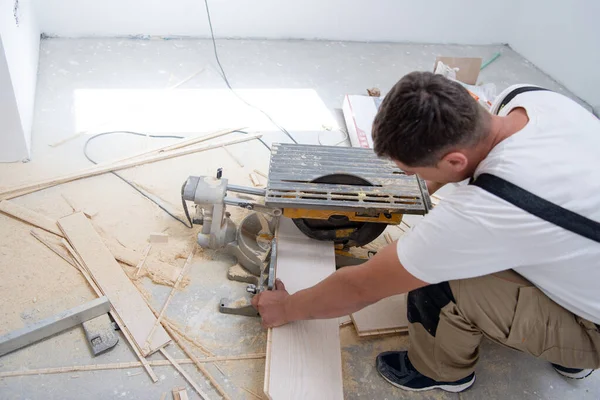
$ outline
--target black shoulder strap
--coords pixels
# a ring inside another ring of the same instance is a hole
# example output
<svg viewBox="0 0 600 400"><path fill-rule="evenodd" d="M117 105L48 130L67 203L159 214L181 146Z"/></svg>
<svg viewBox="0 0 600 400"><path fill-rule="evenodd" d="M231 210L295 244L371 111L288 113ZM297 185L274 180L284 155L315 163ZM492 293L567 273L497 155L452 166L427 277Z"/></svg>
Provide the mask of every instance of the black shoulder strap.
<svg viewBox="0 0 600 400"><path fill-rule="evenodd" d="M477 186L527 212L551 223L592 240L600 243L600 223L564 208L546 200L522 188L492 174L482 173L471 184Z"/></svg>
<svg viewBox="0 0 600 400"><path fill-rule="evenodd" d="M496 113L497 114L516 96L522 93L534 91L548 91L548 89L536 86L523 86L515 89L509 92L502 100L500 104Z"/></svg>

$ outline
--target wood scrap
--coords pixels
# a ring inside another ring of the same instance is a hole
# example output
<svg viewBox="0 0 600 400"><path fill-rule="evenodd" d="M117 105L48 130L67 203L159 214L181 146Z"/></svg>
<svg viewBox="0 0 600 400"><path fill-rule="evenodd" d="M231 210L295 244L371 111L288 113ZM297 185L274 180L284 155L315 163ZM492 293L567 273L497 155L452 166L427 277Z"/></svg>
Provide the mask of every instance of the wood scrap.
<svg viewBox="0 0 600 400"><path fill-rule="evenodd" d="M144 368L154 383L158 382L158 378L145 358L140 352L129 331L120 317L117 313L112 305L111 306L110 313L119 328L121 332L140 361L140 363ZM65 239L62 239L74 260L75 264L89 284L94 292L99 296L103 296L104 294L90 275L86 269L85 265L80 261L80 257Z"/></svg>
<svg viewBox="0 0 600 400"><path fill-rule="evenodd" d="M342 316L344 317L339 317L338 320L339 326L342 327L348 325L352 323L352 320L350 316Z"/></svg>
<svg viewBox="0 0 600 400"><path fill-rule="evenodd" d="M187 392L185 388L186 387L177 387L172 390L172 394L173 400L188 400Z"/></svg>
<svg viewBox="0 0 600 400"><path fill-rule="evenodd" d="M164 243L168 243L169 239L169 235L164 233L151 233L148 239L149 243L153 244Z"/></svg>
<svg viewBox="0 0 600 400"><path fill-rule="evenodd" d="M0 378L34 375L54 374L91 371L108 370L129 369L143 367L143 363L134 361L132 362L112 363L74 366L19 370L13 371L6 371L0 372ZM197 362L204 363L209 363L223 361L241 361L246 360L265 359L266 353L253 353L244 355L208 357L197 359ZM167 366L173 365L167 360L156 360L154 361L147 361L148 365L152 367ZM179 364L196 364L193 360L187 358L174 360Z"/></svg>
<svg viewBox="0 0 600 400"><path fill-rule="evenodd" d="M250 173L249 176L252 183L254 187L262 186L261 185L260 181L258 177L255 173Z"/></svg>
<svg viewBox="0 0 600 400"><path fill-rule="evenodd" d="M259 138L263 135L257 134L253 135L245 135L242 137L222 142L185 149L174 150L163 153L153 155L139 159L136 155L133 160L120 161L104 164L100 164L96 166L82 171L18 186L0 192L0 200L13 198L72 181L99 175L109 172L117 171L160 161L191 154L216 148L226 145L244 142Z"/></svg>
<svg viewBox="0 0 600 400"><path fill-rule="evenodd" d="M128 160L137 159L144 157L166 152L178 149L202 142L228 134L244 128L240 128L238 129L229 129L221 130L207 134L201 133L203 134L186 139L182 139L175 143L171 145L164 146L141 152L115 161L113 162L123 162Z"/></svg>
<svg viewBox="0 0 600 400"><path fill-rule="evenodd" d="M400 294L383 299L351 315L352 320L355 326L358 336L370 336L401 332L406 332L408 328L406 301L406 294Z"/></svg>
<svg viewBox="0 0 600 400"><path fill-rule="evenodd" d="M76 213L58 220L58 224L65 235L82 260L84 266L104 293L110 300L117 314L121 317L144 356L150 354L170 342L169 337L164 329L159 328L153 337L147 350L143 346L149 332L157 320L147 306L142 296L116 261L87 218L81 213Z"/></svg>
<svg viewBox="0 0 600 400"><path fill-rule="evenodd" d="M384 237L388 245L394 242L393 241L393 240L391 236L388 232L384 232Z"/></svg>
<svg viewBox="0 0 600 400"><path fill-rule="evenodd" d="M0 212L4 213L12 217L40 228L46 231L62 237L62 233L57 225L56 221L43 215L8 200L0 201Z"/></svg>
<svg viewBox="0 0 600 400"><path fill-rule="evenodd" d="M30 230L30 234L35 238L60 257L65 261L74 267L79 271L79 269L74 260L71 256L67 251L60 250L60 248L58 245L54 245L47 240L42 237L39 233L34 230Z"/></svg>
<svg viewBox="0 0 600 400"><path fill-rule="evenodd" d="M176 360L172 358L169 354L164 348L160 348L160 351L167 360L171 362L171 363L175 368L190 384L196 391L202 399L208 400L209 398L208 396L189 375L179 364Z"/></svg>
<svg viewBox="0 0 600 400"><path fill-rule="evenodd" d="M259 175L266 179L268 179L268 176L264 173L261 171L257 169L254 169L254 172Z"/></svg>
<svg viewBox="0 0 600 400"><path fill-rule="evenodd" d="M135 276L136 278L139 277L140 272L143 267L147 257L152 247L152 244L148 244L145 249L141 259L140 260L136 268Z"/></svg>
<svg viewBox="0 0 600 400"><path fill-rule="evenodd" d="M177 279L164 304L149 333L144 343L143 351L150 351L151 341L155 332L160 325L160 323L166 311L166 310L178 287L193 258L195 253L195 247L190 253L178 278Z"/></svg>
<svg viewBox="0 0 600 400"><path fill-rule="evenodd" d="M165 327L173 339L186 355L192 360L199 371L208 379L211 384L224 399L229 400L231 399L214 378L209 372L201 363L202 360L197 358L185 344L178 336L167 327Z"/></svg>
<svg viewBox="0 0 600 400"><path fill-rule="evenodd" d="M372 88L368 88L367 90L368 96L373 97L379 97L381 96L381 92L379 88L374 87Z"/></svg>

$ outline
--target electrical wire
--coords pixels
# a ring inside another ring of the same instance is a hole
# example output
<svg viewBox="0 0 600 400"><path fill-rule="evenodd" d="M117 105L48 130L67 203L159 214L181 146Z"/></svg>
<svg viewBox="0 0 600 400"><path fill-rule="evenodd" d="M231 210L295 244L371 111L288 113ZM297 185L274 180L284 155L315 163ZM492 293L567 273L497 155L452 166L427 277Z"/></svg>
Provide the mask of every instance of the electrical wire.
<svg viewBox="0 0 600 400"><path fill-rule="evenodd" d="M226 85L235 96L248 106L257 110L267 117L274 125L291 139L293 143L298 144L298 143L287 130L276 122L270 115L260 108L251 104L242 97L234 90L229 81L219 58L212 23L208 2L208 0L204 0L210 32L213 46L214 54L217 63L221 73L221 75Z"/></svg>
<svg viewBox="0 0 600 400"><path fill-rule="evenodd" d="M189 228L193 228L193 224L188 212L187 207L184 200L182 199L184 211L187 219L187 222L172 213L161 204L149 196L143 191L131 182L115 172L113 170L111 173L120 179L150 201L156 205L170 216L184 225ZM167 135L153 135L130 131L110 131L100 133L88 138L83 147L83 153L88 160L94 164L98 164L95 160L90 157L87 152L89 144L94 140L102 136L116 134L129 134L139 136L165 139L163 138L183 139L183 136Z"/></svg>

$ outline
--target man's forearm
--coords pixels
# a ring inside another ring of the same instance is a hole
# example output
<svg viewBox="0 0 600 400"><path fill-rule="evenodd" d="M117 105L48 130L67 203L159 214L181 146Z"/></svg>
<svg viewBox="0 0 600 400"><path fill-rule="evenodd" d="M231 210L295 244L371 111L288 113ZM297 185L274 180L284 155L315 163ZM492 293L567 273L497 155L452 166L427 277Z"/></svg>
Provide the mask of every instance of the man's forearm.
<svg viewBox="0 0 600 400"><path fill-rule="evenodd" d="M321 319L332 318L350 314L359 310L374 302L371 296L357 285L355 275L359 272L356 267L346 267L337 271L315 286L299 291L287 298L286 311L289 321L312 319Z"/></svg>
<svg viewBox="0 0 600 400"><path fill-rule="evenodd" d="M288 322L299 320L311 319L332 318L350 314L359 310L384 298L397 294L404 293L427 284L419 280L406 271L398 259L395 242L381 250L366 263L356 266L342 268L315 286L300 291L288 297L285 302L286 318Z"/></svg>

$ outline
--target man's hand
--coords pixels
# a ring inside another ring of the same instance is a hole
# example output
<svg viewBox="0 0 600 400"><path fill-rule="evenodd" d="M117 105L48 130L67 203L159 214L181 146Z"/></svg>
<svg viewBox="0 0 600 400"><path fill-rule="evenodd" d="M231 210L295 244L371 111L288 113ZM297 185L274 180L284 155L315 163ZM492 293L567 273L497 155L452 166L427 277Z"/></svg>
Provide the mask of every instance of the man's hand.
<svg viewBox="0 0 600 400"><path fill-rule="evenodd" d="M262 325L267 328L275 327L283 325L289 322L286 315L285 304L286 299L290 296L281 280L277 279L275 283L275 289L270 291L264 291L253 297L252 302L253 307L257 309L261 316L262 320Z"/></svg>

